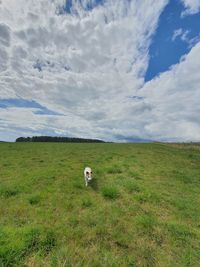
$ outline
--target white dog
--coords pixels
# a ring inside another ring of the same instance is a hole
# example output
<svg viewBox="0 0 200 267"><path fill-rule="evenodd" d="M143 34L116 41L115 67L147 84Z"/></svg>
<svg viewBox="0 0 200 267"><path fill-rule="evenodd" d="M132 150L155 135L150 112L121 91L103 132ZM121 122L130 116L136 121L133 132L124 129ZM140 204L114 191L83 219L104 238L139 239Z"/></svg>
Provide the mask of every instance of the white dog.
<svg viewBox="0 0 200 267"><path fill-rule="evenodd" d="M86 187L88 184L88 182L92 180L92 171L90 167L85 167L84 172L84 176Z"/></svg>

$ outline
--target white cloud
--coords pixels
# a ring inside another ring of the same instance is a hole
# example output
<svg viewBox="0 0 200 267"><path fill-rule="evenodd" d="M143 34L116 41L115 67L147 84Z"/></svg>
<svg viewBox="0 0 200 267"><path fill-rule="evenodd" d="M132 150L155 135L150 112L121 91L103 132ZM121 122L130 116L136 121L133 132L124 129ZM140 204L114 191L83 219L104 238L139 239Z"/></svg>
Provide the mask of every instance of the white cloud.
<svg viewBox="0 0 200 267"><path fill-rule="evenodd" d="M22 98L36 101L51 110L56 111L65 115L60 117L50 116L41 116L34 114L32 109L9 109L1 111L1 118L8 121L9 128L13 125L17 128L37 129L41 132L49 127L56 132L62 131L68 133L68 129L73 129L74 136L79 134L83 136L103 138L111 140L116 134L140 134L139 128L133 131L127 130L128 124L124 119L124 113L131 112L125 106L132 102L127 98L132 95L143 85L145 72L148 65L148 50L152 35L156 29L159 16L168 0L161 0L155 3L153 0L137 1L106 0L104 5L99 5L90 11L80 6L79 1L72 0L72 14L66 14L58 15L58 8L65 2L61 0L48 1L30 0L9 1L3 0L0 5L0 14L1 22L0 35L3 41L0 46L3 60L1 65L0 98ZM138 114L143 107L136 103L134 108ZM86 7L90 0L84 0L82 5ZM10 44L5 46L5 41Z"/></svg>
<svg viewBox="0 0 200 267"><path fill-rule="evenodd" d="M153 107L150 120L146 123L145 128L147 133L159 140L187 141L191 140L198 141L200 140L200 120L199 116L200 110L199 102L200 96L200 76L198 70L200 67L200 62L199 58L200 52L200 41L191 51L187 56L185 56L179 64L173 66L171 70L161 74L160 76L149 82L144 86L140 93L141 96L145 97L147 103Z"/></svg>
<svg viewBox="0 0 200 267"><path fill-rule="evenodd" d="M200 0L182 0L183 3L186 9L182 14L183 16L188 15L190 15L198 13L200 10Z"/></svg>
<svg viewBox="0 0 200 267"><path fill-rule="evenodd" d="M187 43L189 48L193 47L196 44L200 41L200 34L194 37L193 38L189 37L190 32L189 30L185 30L181 28L174 30L173 36L172 37L172 41L176 41L179 37L183 42Z"/></svg>
<svg viewBox="0 0 200 267"><path fill-rule="evenodd" d="M184 31L182 28L178 28L180 29L175 30L172 37L172 41L174 41L178 38L177 37L183 36L182 35Z"/></svg>

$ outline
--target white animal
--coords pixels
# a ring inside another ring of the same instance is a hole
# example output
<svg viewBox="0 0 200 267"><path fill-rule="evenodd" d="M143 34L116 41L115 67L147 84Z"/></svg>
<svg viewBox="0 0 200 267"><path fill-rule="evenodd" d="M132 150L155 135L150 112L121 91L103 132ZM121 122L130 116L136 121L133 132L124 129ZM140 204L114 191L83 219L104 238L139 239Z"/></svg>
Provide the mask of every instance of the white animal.
<svg viewBox="0 0 200 267"><path fill-rule="evenodd" d="M88 182L92 180L92 171L90 167L85 167L84 172L84 177L86 186L88 186Z"/></svg>

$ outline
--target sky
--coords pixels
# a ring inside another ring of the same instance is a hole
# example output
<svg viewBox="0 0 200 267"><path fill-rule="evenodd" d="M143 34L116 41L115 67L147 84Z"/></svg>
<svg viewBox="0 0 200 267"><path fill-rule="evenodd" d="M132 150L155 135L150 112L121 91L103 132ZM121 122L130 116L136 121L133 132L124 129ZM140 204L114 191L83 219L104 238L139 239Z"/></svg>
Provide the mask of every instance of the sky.
<svg viewBox="0 0 200 267"><path fill-rule="evenodd" d="M77 137L102 139L108 141L123 142L140 141L144 140L174 142L200 141L200 0L57 0L0 0L0 140L13 141L20 136L44 135Z"/></svg>

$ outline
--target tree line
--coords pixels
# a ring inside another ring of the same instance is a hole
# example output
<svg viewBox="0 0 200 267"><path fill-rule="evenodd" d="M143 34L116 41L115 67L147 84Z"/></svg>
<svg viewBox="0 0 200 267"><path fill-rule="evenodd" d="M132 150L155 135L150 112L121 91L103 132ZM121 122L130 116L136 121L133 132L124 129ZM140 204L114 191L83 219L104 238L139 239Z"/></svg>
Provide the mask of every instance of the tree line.
<svg viewBox="0 0 200 267"><path fill-rule="evenodd" d="M31 137L20 137L16 139L16 142L61 142L84 143L103 143L104 141L96 139L87 139L83 138L67 137L62 137L44 136L35 136Z"/></svg>

